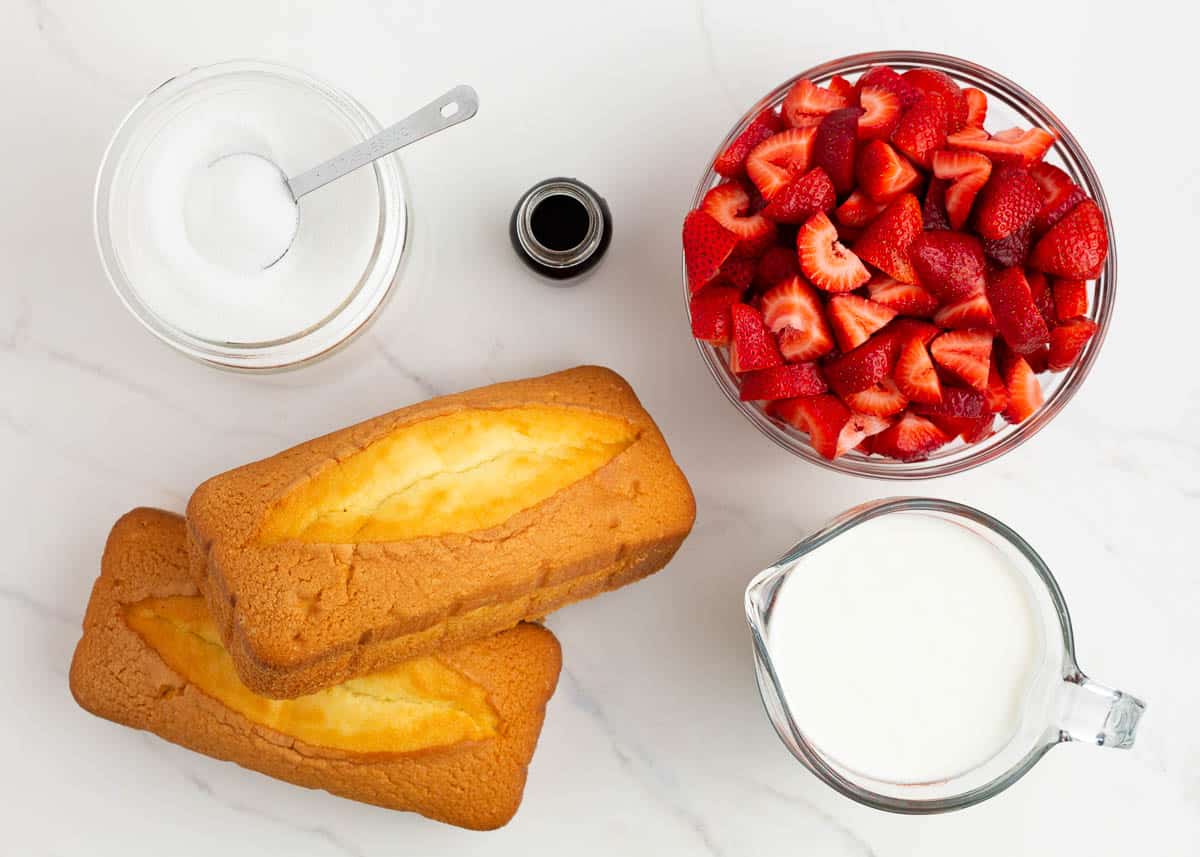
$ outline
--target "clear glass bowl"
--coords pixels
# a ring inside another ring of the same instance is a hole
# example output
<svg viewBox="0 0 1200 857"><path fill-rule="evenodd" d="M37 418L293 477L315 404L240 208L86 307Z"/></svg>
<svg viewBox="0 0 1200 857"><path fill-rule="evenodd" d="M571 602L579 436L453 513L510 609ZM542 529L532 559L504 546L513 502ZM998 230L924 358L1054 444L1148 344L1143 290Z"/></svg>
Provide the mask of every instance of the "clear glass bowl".
<svg viewBox="0 0 1200 857"><path fill-rule="evenodd" d="M364 265L346 280L344 297L328 314L303 329L272 340L255 342L224 341L197 336L162 317L140 291L122 257L121 247L129 244L125 214L129 206L129 187L137 179L141 158L160 130L195 104L247 89L268 87L293 95L346 138L347 147L377 134L382 127L368 111L350 96L295 69L254 60L239 60L193 69L162 84L137 103L122 121L104 155L97 180L94 204L95 235L102 263L111 284L126 307L153 335L190 357L221 368L266 371L295 367L325 356L345 344L377 314L390 293L404 257L410 222L404 178L397 157L382 158L372 165L379 212L372 249Z"/></svg>
<svg viewBox="0 0 1200 857"><path fill-rule="evenodd" d="M958 473L993 460L1031 438L1060 412L1083 382L1099 354L1114 307L1117 260L1112 220L1101 184L1081 146L1057 116L1021 86L982 66L947 55L912 51L884 51L848 56L811 68L777 86L747 111L717 148L693 196L691 208L697 207L708 190L723 181L711 164L763 109L780 104L795 81L806 78L822 85L838 74L854 79L873 65L886 64L900 71L920 66L943 70L961 85L979 88L988 95L988 128L998 130L1013 126L1038 126L1058 131L1059 138L1045 159L1063 169L1094 199L1104 213L1109 235L1109 253L1101 276L1089 285L1089 316L1100 327L1075 364L1064 373L1039 375L1046 400L1040 409L1019 425L1003 424L992 437L970 446L957 439L921 462L902 462L852 451L830 462L811 447L806 435L767 415L761 404L740 401L738 380L728 365L728 350L697 340L697 347L714 380L732 404L765 436L797 456L836 471L881 479L926 479ZM685 268L683 275L685 308L690 298Z"/></svg>

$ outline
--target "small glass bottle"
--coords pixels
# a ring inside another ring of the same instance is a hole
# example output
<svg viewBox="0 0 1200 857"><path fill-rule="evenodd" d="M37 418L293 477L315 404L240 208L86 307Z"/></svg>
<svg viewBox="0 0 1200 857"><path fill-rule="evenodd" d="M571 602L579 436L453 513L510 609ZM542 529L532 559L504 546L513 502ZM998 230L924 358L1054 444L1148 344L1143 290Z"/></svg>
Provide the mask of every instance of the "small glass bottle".
<svg viewBox="0 0 1200 857"><path fill-rule="evenodd" d="M522 195L514 209L510 222L510 236L514 249L525 264L539 274L556 281L555 285L569 285L568 281L593 268L605 252L610 242L612 230L611 216L606 202L587 185L573 178L556 177L539 182Z"/></svg>

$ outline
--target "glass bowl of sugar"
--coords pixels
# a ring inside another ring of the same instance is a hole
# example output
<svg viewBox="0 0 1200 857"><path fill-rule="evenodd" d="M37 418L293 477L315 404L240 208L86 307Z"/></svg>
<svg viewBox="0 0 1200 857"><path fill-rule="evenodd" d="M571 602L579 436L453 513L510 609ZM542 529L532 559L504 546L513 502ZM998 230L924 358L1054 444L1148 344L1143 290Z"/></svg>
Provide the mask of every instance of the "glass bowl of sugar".
<svg viewBox="0 0 1200 857"><path fill-rule="evenodd" d="M123 303L148 330L178 351L216 367L250 370L284 369L310 362L344 345L376 315L391 291L404 257L410 218L405 183L397 157L384 158L294 203L278 172L291 176L376 134L380 124L351 97L297 70L258 61L236 61L198 68L167 81L141 100L122 121L103 158L95 192L95 233L105 272ZM253 159L228 157L247 153L261 157ZM268 169L247 169L261 161Z"/></svg>

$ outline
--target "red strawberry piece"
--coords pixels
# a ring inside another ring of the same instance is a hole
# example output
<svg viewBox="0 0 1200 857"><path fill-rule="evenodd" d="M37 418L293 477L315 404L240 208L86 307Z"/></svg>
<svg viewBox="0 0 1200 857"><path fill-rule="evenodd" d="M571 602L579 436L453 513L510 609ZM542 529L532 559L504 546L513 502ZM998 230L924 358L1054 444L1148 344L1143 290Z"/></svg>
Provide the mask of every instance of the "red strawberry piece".
<svg viewBox="0 0 1200 857"><path fill-rule="evenodd" d="M910 400L930 404L940 402L942 398L941 384L925 345L920 338L913 337L901 347L893 373L896 385L901 393Z"/></svg>
<svg viewBox="0 0 1200 857"><path fill-rule="evenodd" d="M826 115L838 109L848 107L849 101L844 96L820 87L808 80L799 80L789 91L782 105L783 116L794 127L804 127L807 123L807 117Z"/></svg>
<svg viewBox="0 0 1200 857"><path fill-rule="evenodd" d="M904 283L917 283L917 277L908 255L909 247L918 236L922 234L923 226L920 203L913 194L903 194L890 204L886 210L870 223L852 247L856 255L885 273Z"/></svg>
<svg viewBox="0 0 1200 857"><path fill-rule="evenodd" d="M714 171L727 178L737 178L745 175L745 163L750 151L762 142L785 127L782 117L771 107L760 113L750 124L725 150L714 162Z"/></svg>
<svg viewBox="0 0 1200 857"><path fill-rule="evenodd" d="M941 99L926 93L913 105L904 112L891 136L893 144L914 162L926 169L930 167L933 152L946 146L949 117Z"/></svg>
<svg viewBox="0 0 1200 857"><path fill-rule="evenodd" d="M889 138L899 121L902 110L902 103L899 95L882 87L866 86L860 92L860 105L865 112L858 120L857 133L859 140L881 140Z"/></svg>
<svg viewBox="0 0 1200 857"><path fill-rule="evenodd" d="M832 389L843 398L874 386L888 376L894 363L897 344L894 337L885 332L881 332L856 348L830 360L824 366L825 376Z"/></svg>
<svg viewBox="0 0 1200 857"><path fill-rule="evenodd" d="M951 148L966 149L982 153L993 159L1022 164L1027 166L1041 159L1057 139L1057 133L1038 128L1033 128L1024 130L1014 129L990 136L976 128L967 127L956 133L949 135L946 142Z"/></svg>
<svg viewBox="0 0 1200 857"><path fill-rule="evenodd" d="M975 389L981 391L987 390L987 381L992 349L992 332L985 330L952 330L942 334L931 343L930 352L933 359L939 365ZM947 391L943 390L943 399Z"/></svg>
<svg viewBox="0 0 1200 857"><path fill-rule="evenodd" d="M924 68L916 68L906 72L903 76L903 80L922 92L941 101L948 116L948 131L953 132L959 130L966 122L968 111L968 105L961 89L946 73L937 70Z"/></svg>
<svg viewBox="0 0 1200 857"><path fill-rule="evenodd" d="M935 296L921 286L901 283L893 278L882 274L874 276L866 286L871 300L895 310L898 314L921 317L930 316L938 309L939 301Z"/></svg>
<svg viewBox="0 0 1200 857"><path fill-rule="evenodd" d="M1042 207L1043 201L1040 188L1027 169L1021 166L1007 165L995 171L979 193L974 209L974 222L977 233L984 239L999 240L1009 236L1033 220Z"/></svg>
<svg viewBox="0 0 1200 857"><path fill-rule="evenodd" d="M953 329L988 328L994 327L995 320L984 291L960 301L942 306L934 315L933 322L941 327Z"/></svg>
<svg viewBox="0 0 1200 857"><path fill-rule="evenodd" d="M837 448L838 457L852 449L858 449L876 435L881 433L892 425L893 421L886 416L853 412L839 434Z"/></svg>
<svg viewBox="0 0 1200 857"><path fill-rule="evenodd" d="M922 213L925 230L946 230L951 229L951 223L946 206L946 192L950 183L937 177L930 179L922 205Z"/></svg>
<svg viewBox="0 0 1200 857"><path fill-rule="evenodd" d="M891 416L905 409L908 402L907 398L898 388L897 384L886 377L882 382L845 398L845 403L854 412L876 416Z"/></svg>
<svg viewBox="0 0 1200 857"><path fill-rule="evenodd" d="M1047 279L1045 275L1035 269L1030 269L1024 272L1029 285L1031 296L1048 329L1054 326L1057 322L1057 315L1052 292Z"/></svg>
<svg viewBox="0 0 1200 857"><path fill-rule="evenodd" d="M1076 205L1087 198L1086 193L1074 183L1066 173L1058 167L1039 161L1030 167L1030 174L1038 184L1043 194L1044 202L1035 219L1035 231L1041 235L1054 225Z"/></svg>
<svg viewBox="0 0 1200 857"><path fill-rule="evenodd" d="M797 248L801 270L814 286L833 293L851 291L865 284L871 276L856 254L843 246L832 223L824 213L815 214L797 233Z"/></svg>
<svg viewBox="0 0 1200 857"><path fill-rule="evenodd" d="M902 111L912 106L921 96L922 92L903 79L897 72L888 66L880 65L868 69L857 81L856 86L860 94L860 103L862 90L868 87L876 87L895 94L899 97Z"/></svg>
<svg viewBox="0 0 1200 857"><path fill-rule="evenodd" d="M730 306L740 301L740 292L736 289L721 285L710 285L695 293L690 300L689 310L693 337L718 346L726 346L730 344L731 326Z"/></svg>
<svg viewBox="0 0 1200 857"><path fill-rule="evenodd" d="M744 290L749 287L753 279L757 263L755 259L737 256L733 256L725 262L720 271L720 279L740 290Z"/></svg>
<svg viewBox="0 0 1200 857"><path fill-rule="evenodd" d="M843 98L848 105L854 105L858 103L858 94L855 86L846 79L840 75L835 75L828 83L826 87L830 92Z"/></svg>
<svg viewBox="0 0 1200 857"><path fill-rule="evenodd" d="M987 297L996 321L996 327L1008 346L1017 353L1028 353L1046 344L1049 339L1049 329L1033 298L1032 290L1022 268L1012 267L991 273L987 279Z"/></svg>
<svg viewBox="0 0 1200 857"><path fill-rule="evenodd" d="M796 397L818 395L826 392L828 388L818 366L813 361L773 367L748 373L742 377L739 396L742 401L771 401Z"/></svg>
<svg viewBox="0 0 1200 857"><path fill-rule="evenodd" d="M950 438L944 432L928 419L908 411L894 424L884 431L874 437L873 452L902 461L916 461L927 457L930 453L949 442Z"/></svg>
<svg viewBox="0 0 1200 857"><path fill-rule="evenodd" d="M1089 280L1098 277L1103 269L1108 250L1108 236L1103 214L1095 201L1088 199L1075 206L1037 242L1030 258L1030 265L1054 276L1069 279Z"/></svg>
<svg viewBox="0 0 1200 857"><path fill-rule="evenodd" d="M690 212L684 219L682 237L689 288L693 293L713 279L738 242L737 236L727 230L708 214L699 210Z"/></svg>
<svg viewBox="0 0 1200 857"><path fill-rule="evenodd" d="M987 184L992 170L991 162L984 156L978 153L946 150L940 150L933 153L931 162L934 176L951 182L946 191L945 204L952 229L962 229L966 223L979 191Z"/></svg>
<svg viewBox="0 0 1200 857"><path fill-rule="evenodd" d="M951 231L927 231L917 237L909 248L909 256L920 283L943 301L952 303L968 298L982 290L985 284L985 261L982 247L978 239L966 233Z"/></svg>
<svg viewBox="0 0 1200 857"><path fill-rule="evenodd" d="M790 248L776 245L768 248L758 260L755 278L755 284L761 288L768 288L798 275L799 271L798 259L795 250Z"/></svg>
<svg viewBox="0 0 1200 857"><path fill-rule="evenodd" d="M852 415L849 410L837 397L826 394L816 396L787 399L772 403L768 408L768 413L788 423L798 430L807 433L814 450L828 459L837 458L839 436Z"/></svg>
<svg viewBox="0 0 1200 857"><path fill-rule="evenodd" d="M897 314L895 310L857 295L834 295L828 302L827 307L830 322L839 348L844 351L848 351L867 341L873 334L888 324Z"/></svg>
<svg viewBox="0 0 1200 857"><path fill-rule="evenodd" d="M708 191L701 204L702 209L726 229L739 238L739 249L743 255L751 255L747 245L761 247L764 241L768 244L774 240L775 224L760 213L750 215L751 199L749 193L739 183L729 182L717 186Z"/></svg>
<svg viewBox="0 0 1200 857"><path fill-rule="evenodd" d="M958 419L977 419L987 413L987 400L984 394L976 390L959 387L947 386L942 389L942 396L937 402L924 404L915 402L913 409L921 415L947 417Z"/></svg>
<svg viewBox="0 0 1200 857"><path fill-rule="evenodd" d="M967 443L975 443L993 434L995 417L992 413L976 418L969 418L929 415L929 419L951 438L960 437Z"/></svg>
<svg viewBox="0 0 1200 857"><path fill-rule="evenodd" d="M767 326L779 335L780 350L785 358L790 362L811 360L829 353L834 348L834 341L819 298L815 290L801 278L797 276L774 287L763 296L762 302L764 319Z"/></svg>
<svg viewBox="0 0 1200 857"><path fill-rule="evenodd" d="M988 413L993 414L1003 411L1008 403L1008 392L1000 372L998 354L994 349L992 361L989 366L988 384L985 393L985 406Z"/></svg>
<svg viewBox="0 0 1200 857"><path fill-rule="evenodd" d="M915 167L883 140L873 140L864 146L858 154L855 170L860 188L878 202L889 203L901 194L915 189L922 181L921 175Z"/></svg>
<svg viewBox="0 0 1200 857"><path fill-rule="evenodd" d="M1024 358L1015 355L1005 370L1004 379L1008 391L1009 401L1003 412L1004 419L1013 424L1022 422L1038 410L1044 401L1040 384L1034 372Z"/></svg>
<svg viewBox="0 0 1200 857"><path fill-rule="evenodd" d="M1028 259L1033 236L1034 223L1031 221L1004 239L997 240L983 239L982 244L985 256L994 263L1001 267L1023 266Z"/></svg>
<svg viewBox="0 0 1200 857"><path fill-rule="evenodd" d="M1086 283L1080 280L1060 280L1054 281L1051 287L1056 317L1056 321L1062 322L1074 318L1086 315L1088 311L1088 296Z"/></svg>
<svg viewBox="0 0 1200 857"><path fill-rule="evenodd" d="M928 322L910 318L898 318L880 334L893 338L893 361L898 355L901 347L904 343L913 338L919 338L926 346L942 332L939 327Z"/></svg>
<svg viewBox="0 0 1200 857"><path fill-rule="evenodd" d="M981 90L971 87L966 87L962 91L967 106L966 125L981 128L985 123L987 111L987 96Z"/></svg>
<svg viewBox="0 0 1200 857"><path fill-rule="evenodd" d="M832 211L836 205L836 192L833 184L828 175L821 168L816 167L777 191L762 213L777 222L793 224L802 224L817 213Z"/></svg>
<svg viewBox="0 0 1200 857"><path fill-rule="evenodd" d="M759 143L747 156L745 166L746 173L765 199L770 200L793 180L810 169L816 132L815 127L789 129L774 135Z"/></svg>
<svg viewBox="0 0 1200 857"><path fill-rule="evenodd" d="M813 147L813 162L827 173L839 194L848 194L855 184L855 157L858 117L863 111L855 106L836 110L826 115L817 129Z"/></svg>
<svg viewBox="0 0 1200 857"><path fill-rule="evenodd" d="M1049 370L1055 372L1063 371L1073 365L1085 346L1097 332L1099 326L1089 318L1076 318L1065 322L1051 331L1049 344L1048 365Z"/></svg>
<svg viewBox="0 0 1200 857"><path fill-rule="evenodd" d="M730 306L732 326L732 342L730 350L730 368L737 373L744 373L780 365L783 361L775 339L767 329L760 313L748 305L737 303Z"/></svg>
<svg viewBox="0 0 1200 857"><path fill-rule="evenodd" d="M856 190L835 210L835 216L840 224L845 227L862 228L866 226L887 208L886 204L877 202L862 191Z"/></svg>

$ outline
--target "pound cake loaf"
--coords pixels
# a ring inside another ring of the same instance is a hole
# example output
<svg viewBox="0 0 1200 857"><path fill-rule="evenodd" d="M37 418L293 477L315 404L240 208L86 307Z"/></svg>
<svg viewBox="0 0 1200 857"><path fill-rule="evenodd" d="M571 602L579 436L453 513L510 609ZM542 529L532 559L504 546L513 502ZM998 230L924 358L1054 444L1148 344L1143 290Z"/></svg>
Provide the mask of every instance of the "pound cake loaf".
<svg viewBox="0 0 1200 857"><path fill-rule="evenodd" d="M623 378L602 367L582 367L542 377L486 387L407 407L296 446L285 452L215 477L197 488L187 508L194 574L204 581L209 606L243 682L256 692L274 698L292 698L418 656L496 633L570 603L648 576L667 564L693 526L695 511L693 493L653 421Z"/></svg>
<svg viewBox="0 0 1200 857"><path fill-rule="evenodd" d="M153 509L137 509L123 517L111 531L70 671L70 689L81 707L101 717L154 733L173 743L295 784L392 809L412 811L446 823L473 829L492 829L507 823L520 804L528 768L562 662L556 637L539 625L521 624L492 637L426 656L290 701L269 700L253 693L239 681L189 570L185 523L182 517Z"/></svg>

